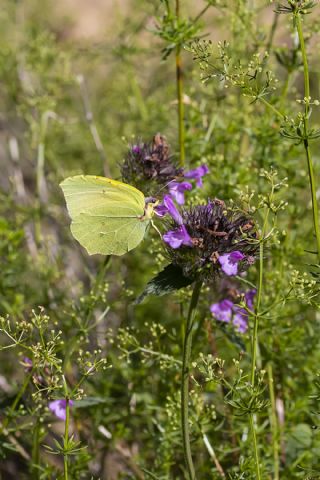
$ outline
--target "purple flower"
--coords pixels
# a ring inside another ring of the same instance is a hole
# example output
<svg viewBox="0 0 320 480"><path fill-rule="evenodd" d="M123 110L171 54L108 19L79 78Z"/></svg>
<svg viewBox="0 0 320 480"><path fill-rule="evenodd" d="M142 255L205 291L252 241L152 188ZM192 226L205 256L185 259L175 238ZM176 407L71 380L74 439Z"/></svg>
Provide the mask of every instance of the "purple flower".
<svg viewBox="0 0 320 480"><path fill-rule="evenodd" d="M243 260L245 257L240 251L234 251L232 252L224 255L220 255L218 259L219 262L223 271L226 275L232 276L233 275L237 275L238 271L238 265L239 261Z"/></svg>
<svg viewBox="0 0 320 480"><path fill-rule="evenodd" d="M234 304L229 300L225 299L218 303L212 304L210 308L212 314L215 316L217 320L228 323L230 322L232 315L232 311Z"/></svg>
<svg viewBox="0 0 320 480"><path fill-rule="evenodd" d="M184 173L184 177L187 178L194 179L196 182L197 187L201 187L200 188L203 186L202 177L209 172L207 165L203 164L203 165Z"/></svg>
<svg viewBox="0 0 320 480"><path fill-rule="evenodd" d="M257 292L257 290L255 289L250 289L252 290L248 290L245 294L245 301L247 306L251 311L253 308L253 301L255 296Z"/></svg>
<svg viewBox="0 0 320 480"><path fill-rule="evenodd" d="M131 149L132 151L132 153L136 154L140 154L141 152L141 147L139 145L135 144L136 145L133 145Z"/></svg>
<svg viewBox="0 0 320 480"><path fill-rule="evenodd" d="M248 314L246 310L242 308L235 306L234 308L233 325L237 327L238 332L243 333L245 333L248 327Z"/></svg>
<svg viewBox="0 0 320 480"><path fill-rule="evenodd" d="M168 208L162 203L154 207L154 211L157 216L161 217L165 216L168 212Z"/></svg>
<svg viewBox="0 0 320 480"><path fill-rule="evenodd" d="M31 359L30 358L25 356L25 357L22 358L22 364L25 368L26 371L31 371L33 367L33 363Z"/></svg>
<svg viewBox="0 0 320 480"><path fill-rule="evenodd" d="M67 402L66 399L59 399L61 400L56 400L49 402L48 406L51 412L58 418L65 421L66 419L66 406ZM74 402L71 400L69 400L69 407L73 406Z"/></svg>
<svg viewBox="0 0 320 480"><path fill-rule="evenodd" d="M236 327L238 332L243 333L247 332L248 326L248 312L243 308L234 304L231 300L225 299L217 303L210 305L210 310L217 320L228 323L232 320L233 325ZM251 289L245 293L245 303L248 308L253 308L253 301L256 294L256 289Z"/></svg>
<svg viewBox="0 0 320 480"><path fill-rule="evenodd" d="M170 194L176 201L179 205L183 205L185 202L184 196L184 192L187 190L191 190L193 188L192 187L191 183L187 182L181 182L171 181L168 185L168 187Z"/></svg>
<svg viewBox="0 0 320 480"><path fill-rule="evenodd" d="M183 220L182 217L174 203L170 195L165 195L163 199L163 203L166 208L167 208L168 212L178 225L182 225L183 224Z"/></svg>
<svg viewBox="0 0 320 480"><path fill-rule="evenodd" d="M183 245L189 246L193 246L192 240L186 229L185 225L180 225L178 229L169 231L167 232L163 235L163 239L166 243L170 245L171 248L176 249L177 249Z"/></svg>

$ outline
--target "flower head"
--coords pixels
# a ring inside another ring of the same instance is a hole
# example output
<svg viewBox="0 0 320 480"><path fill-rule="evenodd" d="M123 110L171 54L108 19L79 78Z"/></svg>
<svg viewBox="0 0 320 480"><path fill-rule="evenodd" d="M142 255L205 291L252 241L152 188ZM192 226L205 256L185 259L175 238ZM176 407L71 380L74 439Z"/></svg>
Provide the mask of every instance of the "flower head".
<svg viewBox="0 0 320 480"><path fill-rule="evenodd" d="M66 419L66 407L67 403L66 399L58 399L60 400L56 400L49 402L48 406L51 412L58 418L65 421ZM73 406L74 402L71 400L69 400L69 407Z"/></svg>
<svg viewBox="0 0 320 480"><path fill-rule="evenodd" d="M169 147L164 137L160 134L156 134L150 143L138 142L131 146L121 166L121 172L123 181L132 185L138 188L147 194L157 193L159 189L159 184L164 185L182 176L183 169L177 167L172 158Z"/></svg>
<svg viewBox="0 0 320 480"><path fill-rule="evenodd" d="M217 199L204 205L200 205L181 211L182 223L175 220L169 225L169 231L175 231L177 226L183 225L191 240L187 243L183 243L178 247L172 248L169 242L167 248L168 255L173 264L180 266L185 276L193 279L200 278L208 281L213 280L223 272L230 276L249 267L247 257L254 258L257 246L252 240L256 238L254 223L247 216L227 210L224 202Z"/></svg>
<svg viewBox="0 0 320 480"><path fill-rule="evenodd" d="M201 187L200 188L203 186L202 177L209 172L209 167L208 169L207 165L203 164L203 165L184 173L184 177L190 179L194 179L196 182L197 187Z"/></svg>

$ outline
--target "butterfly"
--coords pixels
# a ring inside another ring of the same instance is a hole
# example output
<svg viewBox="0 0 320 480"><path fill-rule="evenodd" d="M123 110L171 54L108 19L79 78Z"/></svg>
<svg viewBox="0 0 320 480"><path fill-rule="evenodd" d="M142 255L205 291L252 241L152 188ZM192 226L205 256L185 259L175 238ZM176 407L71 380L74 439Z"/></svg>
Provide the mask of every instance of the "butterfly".
<svg viewBox="0 0 320 480"><path fill-rule="evenodd" d="M135 248L143 239L152 220L154 203L147 203L142 192L130 185L108 178L89 175L79 175L65 179L60 185L64 194L69 214L71 218L71 231L76 240L86 249L89 254L122 255Z"/></svg>

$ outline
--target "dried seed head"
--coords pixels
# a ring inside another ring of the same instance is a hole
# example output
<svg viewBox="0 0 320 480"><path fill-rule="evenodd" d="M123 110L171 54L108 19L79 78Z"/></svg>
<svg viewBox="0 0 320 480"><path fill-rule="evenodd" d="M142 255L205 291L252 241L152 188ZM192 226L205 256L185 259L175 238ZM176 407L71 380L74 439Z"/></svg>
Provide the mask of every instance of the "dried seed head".
<svg viewBox="0 0 320 480"><path fill-rule="evenodd" d="M132 185L141 190L146 194L151 195L156 194L159 190L159 185L165 185L177 178L182 177L183 173L183 169L177 167L174 162L170 152L169 146L163 136L158 133L153 138L152 142L149 143L139 142L131 146L125 159L121 167L121 172L123 181Z"/></svg>

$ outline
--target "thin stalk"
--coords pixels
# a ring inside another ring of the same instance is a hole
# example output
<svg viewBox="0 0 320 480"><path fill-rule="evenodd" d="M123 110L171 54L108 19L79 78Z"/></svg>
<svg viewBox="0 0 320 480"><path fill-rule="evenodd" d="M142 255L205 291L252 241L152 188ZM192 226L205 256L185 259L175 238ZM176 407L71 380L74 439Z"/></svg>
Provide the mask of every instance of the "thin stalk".
<svg viewBox="0 0 320 480"><path fill-rule="evenodd" d="M269 388L270 401L271 411L271 421L272 437L272 441L274 464L274 480L279 480L279 468L280 464L279 459L279 445L278 440L279 436L278 427L276 407L274 389L274 384L272 364L268 362L267 368Z"/></svg>
<svg viewBox="0 0 320 480"><path fill-rule="evenodd" d="M16 409L16 408L26 389L31 379L33 374L33 369L26 378L14 400L13 403L10 408L8 414L1 425L0 432L2 432L7 428L11 418Z"/></svg>
<svg viewBox="0 0 320 480"><path fill-rule="evenodd" d="M39 420L37 420L34 430L33 435L32 457L32 472L33 478L34 480L38 480L40 476L39 464L40 460L40 424Z"/></svg>
<svg viewBox="0 0 320 480"><path fill-rule="evenodd" d="M313 216L314 230L316 238L318 260L320 264L320 235L319 220L318 207L316 193L316 185L314 173L313 163L310 150L308 137L309 133L309 125L310 107L309 103L310 99L310 86L308 62L304 39L303 33L300 13L297 13L295 17L298 36L299 37L300 49L303 61L304 77L304 97L305 101L304 124L304 147L307 160L311 195Z"/></svg>
<svg viewBox="0 0 320 480"><path fill-rule="evenodd" d="M184 337L183 350L181 394L181 419L184 455L188 473L189 480L194 480L196 479L194 467L192 458L190 442L189 423L189 368L192 346L192 339L195 315L201 289L202 282L196 282L193 291L190 303L186 324Z"/></svg>
<svg viewBox="0 0 320 480"><path fill-rule="evenodd" d="M65 421L64 440L64 448L66 448L68 444L69 440L69 429L70 413L69 398L66 398L66 417ZM68 480L68 455L65 451L64 456L64 480Z"/></svg>
<svg viewBox="0 0 320 480"><path fill-rule="evenodd" d="M261 235L261 239L259 247L259 278L256 308L254 318L254 323L252 341L252 350L251 373L251 384L253 388L255 384L255 373L257 360L258 342L258 331L261 301L263 280L263 266L264 244L264 240L267 224L269 214L269 210L267 210L264 221ZM252 437L255 461L256 475L256 480L261 480L260 469L259 455L256 434L254 414L250 412L250 425Z"/></svg>
<svg viewBox="0 0 320 480"><path fill-rule="evenodd" d="M177 43L176 50L176 77L177 91L178 113L178 125L179 141L180 161L180 165L183 166L185 165L185 135L184 114L183 91L183 77L182 73L181 50L181 45ZM176 0L176 14L177 24L179 23L180 17L180 0Z"/></svg>
<svg viewBox="0 0 320 480"><path fill-rule="evenodd" d="M260 470L259 457L257 442L254 415L250 413L250 426L252 434L253 445L256 471L256 480L261 480Z"/></svg>

